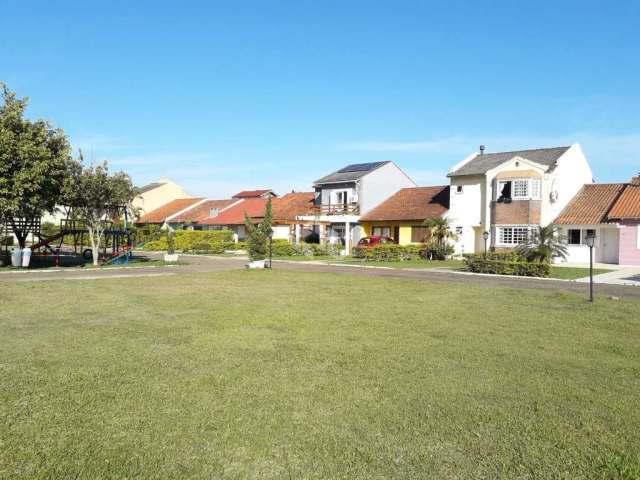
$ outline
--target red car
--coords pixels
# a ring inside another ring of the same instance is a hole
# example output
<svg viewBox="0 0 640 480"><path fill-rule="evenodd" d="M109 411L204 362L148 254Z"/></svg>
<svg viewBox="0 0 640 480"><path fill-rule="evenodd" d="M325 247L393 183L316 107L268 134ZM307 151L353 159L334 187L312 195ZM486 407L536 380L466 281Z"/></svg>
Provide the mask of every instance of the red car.
<svg viewBox="0 0 640 480"><path fill-rule="evenodd" d="M378 245L387 244L394 244L396 243L394 239L390 237L382 236L373 236L369 237L364 237L360 239L358 243L358 247L365 247L370 248Z"/></svg>

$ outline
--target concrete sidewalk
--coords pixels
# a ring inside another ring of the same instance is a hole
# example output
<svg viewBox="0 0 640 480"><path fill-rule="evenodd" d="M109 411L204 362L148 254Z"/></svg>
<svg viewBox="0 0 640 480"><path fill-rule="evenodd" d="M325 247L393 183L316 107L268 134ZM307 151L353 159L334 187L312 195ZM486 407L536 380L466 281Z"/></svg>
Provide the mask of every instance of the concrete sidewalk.
<svg viewBox="0 0 640 480"><path fill-rule="evenodd" d="M633 286L640 287L640 267L621 267L611 272L601 274L594 276L594 283L600 284L619 285ZM585 283L589 283L589 277L586 277L576 280L576 282Z"/></svg>

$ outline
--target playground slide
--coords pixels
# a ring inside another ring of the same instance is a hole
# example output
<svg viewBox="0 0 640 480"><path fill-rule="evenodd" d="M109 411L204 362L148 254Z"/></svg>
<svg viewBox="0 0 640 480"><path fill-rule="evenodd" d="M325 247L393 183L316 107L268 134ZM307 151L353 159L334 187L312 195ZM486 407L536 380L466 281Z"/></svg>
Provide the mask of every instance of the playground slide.
<svg viewBox="0 0 640 480"><path fill-rule="evenodd" d="M112 256L104 261L104 264L109 264L116 261L117 260L122 258L131 252L132 248L125 247L125 248Z"/></svg>
<svg viewBox="0 0 640 480"><path fill-rule="evenodd" d="M52 242L59 239L65 235L66 234L65 230L60 232L52 236L42 239L38 242L30 246L31 250L34 250L48 245Z"/></svg>

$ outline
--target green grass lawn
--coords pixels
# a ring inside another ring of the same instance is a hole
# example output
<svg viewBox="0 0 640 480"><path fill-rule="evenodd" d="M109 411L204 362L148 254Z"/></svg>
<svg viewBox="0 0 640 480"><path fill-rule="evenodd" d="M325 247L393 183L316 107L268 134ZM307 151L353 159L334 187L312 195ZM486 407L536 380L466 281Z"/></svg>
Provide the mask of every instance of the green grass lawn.
<svg viewBox="0 0 640 480"><path fill-rule="evenodd" d="M640 302L629 299L614 301L601 298L592 306L575 295L333 274L301 273L274 270L181 275L147 278L2 284L0 297L0 478L380 478L631 479L640 477L640 346Z"/></svg>
<svg viewBox="0 0 640 480"><path fill-rule="evenodd" d="M550 276L551 278L566 279L570 280L587 277L589 276L589 268L571 267L560 267L552 266ZM613 270L607 269L600 269L594 268L594 275L605 273L612 271Z"/></svg>

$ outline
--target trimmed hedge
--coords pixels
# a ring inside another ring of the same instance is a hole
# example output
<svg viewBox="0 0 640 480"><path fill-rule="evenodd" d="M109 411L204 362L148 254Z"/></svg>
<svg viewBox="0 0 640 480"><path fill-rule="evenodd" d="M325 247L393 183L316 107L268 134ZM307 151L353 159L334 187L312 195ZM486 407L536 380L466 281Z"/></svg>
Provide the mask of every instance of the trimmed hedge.
<svg viewBox="0 0 640 480"><path fill-rule="evenodd" d="M327 244L325 245L313 243L308 243L292 244L283 239L273 240L272 252L274 257L295 256L336 256L340 254L341 246L337 245Z"/></svg>
<svg viewBox="0 0 640 480"><path fill-rule="evenodd" d="M477 273L482 273L523 276L536 277L548 277L551 271L551 267L550 263L544 262L528 262L514 253L493 253L485 255L480 254L470 255L464 255L464 260L469 271Z"/></svg>
<svg viewBox="0 0 640 480"><path fill-rule="evenodd" d="M352 254L353 257L363 259L366 261L406 261L421 258L420 252L425 248L424 245L409 245L403 246L395 244L383 244L372 247L354 247Z"/></svg>
<svg viewBox="0 0 640 480"><path fill-rule="evenodd" d="M454 250L451 245L438 246L438 245L413 244L409 245L382 244L371 247L355 247L352 253L353 257L363 259L366 261L408 261L417 259L434 260L445 260L448 256L453 254Z"/></svg>
<svg viewBox="0 0 640 480"><path fill-rule="evenodd" d="M233 232L229 230L203 231L180 230L174 233L175 250L187 253L209 253L214 254L223 253L225 249L235 246L233 239ZM161 238L147 242L143 245L144 250L167 250L168 246L166 236Z"/></svg>

